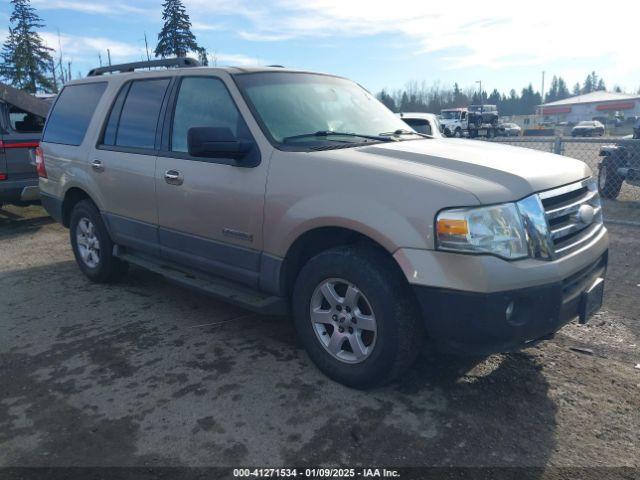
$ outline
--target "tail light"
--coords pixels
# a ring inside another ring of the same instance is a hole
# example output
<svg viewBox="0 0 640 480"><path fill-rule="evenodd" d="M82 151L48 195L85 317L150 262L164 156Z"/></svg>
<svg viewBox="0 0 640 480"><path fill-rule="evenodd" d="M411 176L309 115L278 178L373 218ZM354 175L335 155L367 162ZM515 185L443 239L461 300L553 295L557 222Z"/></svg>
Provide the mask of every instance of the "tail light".
<svg viewBox="0 0 640 480"><path fill-rule="evenodd" d="M47 174L45 166L44 154L40 146L35 149L35 154L36 170L39 177L43 178L47 178Z"/></svg>
<svg viewBox="0 0 640 480"><path fill-rule="evenodd" d="M0 181L7 180L8 177L6 173L0 173Z"/></svg>

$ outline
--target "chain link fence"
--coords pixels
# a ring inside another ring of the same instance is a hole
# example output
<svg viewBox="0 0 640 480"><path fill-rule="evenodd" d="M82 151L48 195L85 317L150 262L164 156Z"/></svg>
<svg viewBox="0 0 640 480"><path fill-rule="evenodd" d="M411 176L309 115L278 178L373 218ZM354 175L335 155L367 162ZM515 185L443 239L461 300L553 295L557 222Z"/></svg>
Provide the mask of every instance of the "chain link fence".
<svg viewBox="0 0 640 480"><path fill-rule="evenodd" d="M602 200L605 222L626 224L640 226L640 140L613 138L574 138L558 137L530 138L526 137L508 138L499 137L485 140L489 141L554 153L581 160L588 164L598 181L598 186Z"/></svg>

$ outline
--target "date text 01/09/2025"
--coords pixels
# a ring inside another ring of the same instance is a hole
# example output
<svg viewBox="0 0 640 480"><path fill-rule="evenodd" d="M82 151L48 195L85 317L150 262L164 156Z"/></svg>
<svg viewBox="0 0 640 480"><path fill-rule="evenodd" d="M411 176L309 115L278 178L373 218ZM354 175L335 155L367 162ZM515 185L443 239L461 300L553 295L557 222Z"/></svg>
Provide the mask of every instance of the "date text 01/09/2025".
<svg viewBox="0 0 640 480"><path fill-rule="evenodd" d="M304 469L290 468L239 468L233 470L233 476L239 478L245 477L252 478L294 478L298 477L305 478L375 478L397 478L401 476L397 470L382 468L361 468L357 469L351 468L308 468Z"/></svg>

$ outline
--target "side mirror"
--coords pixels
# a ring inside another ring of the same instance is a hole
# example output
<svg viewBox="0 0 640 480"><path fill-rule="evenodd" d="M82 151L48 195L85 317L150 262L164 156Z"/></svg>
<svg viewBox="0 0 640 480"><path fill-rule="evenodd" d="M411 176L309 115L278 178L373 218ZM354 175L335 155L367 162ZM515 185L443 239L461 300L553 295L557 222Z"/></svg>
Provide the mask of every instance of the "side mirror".
<svg viewBox="0 0 640 480"><path fill-rule="evenodd" d="M190 155L195 157L216 158L226 158L239 160L246 156L252 149L254 145L253 141L238 139L228 127L193 127L188 130L187 137L188 151Z"/></svg>

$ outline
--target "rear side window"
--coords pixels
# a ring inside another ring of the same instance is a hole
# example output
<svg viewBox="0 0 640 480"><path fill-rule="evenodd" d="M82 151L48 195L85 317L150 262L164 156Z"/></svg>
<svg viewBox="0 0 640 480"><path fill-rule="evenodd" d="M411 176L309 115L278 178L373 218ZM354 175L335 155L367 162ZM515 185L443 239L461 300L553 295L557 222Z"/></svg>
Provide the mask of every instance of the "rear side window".
<svg viewBox="0 0 640 480"><path fill-rule="evenodd" d="M164 98L170 79L134 80L121 91L115 101L106 126L103 141L104 145L146 149L154 149L159 115Z"/></svg>
<svg viewBox="0 0 640 480"><path fill-rule="evenodd" d="M44 122L44 118L18 108L14 106L9 106L9 116L11 128L14 131L20 133L38 133L43 130Z"/></svg>
<svg viewBox="0 0 640 480"><path fill-rule="evenodd" d="M67 86L63 89L58 98L49 117L43 137L44 142L72 145L79 146L82 142L97 105L107 86L107 82L99 82Z"/></svg>
<svg viewBox="0 0 640 480"><path fill-rule="evenodd" d="M424 119L402 119L417 132L429 135L432 135L432 130L431 125L428 120Z"/></svg>

